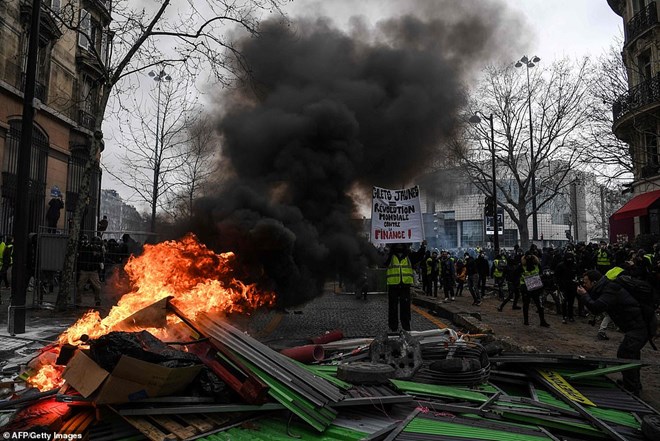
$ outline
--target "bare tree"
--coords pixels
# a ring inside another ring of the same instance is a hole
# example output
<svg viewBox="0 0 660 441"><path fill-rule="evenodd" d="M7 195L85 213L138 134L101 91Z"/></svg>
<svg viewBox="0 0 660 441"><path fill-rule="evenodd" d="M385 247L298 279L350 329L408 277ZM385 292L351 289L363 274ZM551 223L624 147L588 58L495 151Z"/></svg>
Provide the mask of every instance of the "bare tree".
<svg viewBox="0 0 660 441"><path fill-rule="evenodd" d="M171 218L176 219L180 217L187 218L191 217L195 199L204 193L204 188L218 171L217 156L220 150L220 140L214 130L211 118L207 115L202 116L187 128L186 142L179 145L179 161L173 179L175 189L167 195L167 211Z"/></svg>
<svg viewBox="0 0 660 441"><path fill-rule="evenodd" d="M119 158L121 167L114 169L106 167L106 171L134 193L138 200L150 207L150 230L153 234L156 230L156 211L163 206L176 185L173 176L181 166L185 164L186 152L181 149L189 143L188 134L195 117L194 106L189 84L190 77L184 75L182 79L173 71L174 79L164 68L155 72L149 72L156 81L156 87L148 94L150 99L145 102L133 95L130 105L123 104L123 113L129 117L120 120L121 133L118 142L122 145L131 145L130 149L123 150Z"/></svg>
<svg viewBox="0 0 660 441"><path fill-rule="evenodd" d="M607 238L609 235L609 217L613 214L629 200L631 196L629 192L624 192L623 186L614 187L603 184L597 184L594 179L593 185L586 186L586 190L588 194L586 210L588 215L593 218L593 227L587 233L592 237L598 237Z"/></svg>
<svg viewBox="0 0 660 441"><path fill-rule="evenodd" d="M471 112L479 111L486 115L493 114L494 136L494 153L488 124L470 125L467 129L468 138L461 148L456 149L462 157L462 163L475 185L487 195L492 195L493 178L490 165L493 153L496 159L496 178L498 193L498 205L504 209L518 228L522 247L528 247L530 237L527 219L533 214L532 201L536 197L537 212L541 210L570 184L572 176L584 151L584 146L580 141L580 130L590 116L590 106L587 97L588 84L585 74L589 68L589 62L585 59L575 65L567 60L559 60L545 70L539 65L530 70L529 91L525 75L511 65L503 66L491 66L485 69L483 80L471 99ZM530 135L528 105L531 105L533 146L533 156L530 147ZM532 175L536 181L536 194L532 193Z"/></svg>
<svg viewBox="0 0 660 441"><path fill-rule="evenodd" d="M195 67L203 63L219 82L228 83L239 70L245 68L240 55L232 45L227 26L237 27L252 34L257 34L261 12L281 13L280 5L284 0L211 0L195 2L178 2L167 0L151 4L126 0L112 1L112 21L109 27L93 27L79 2L69 2L58 11L50 10L60 25L88 42L87 52L99 75L93 80L94 113L93 136L86 160L79 192L79 200L86 200L89 196L92 171L97 167L103 144L102 126L111 97L128 85L127 78L134 74L152 69L164 64L178 64ZM77 204L70 233L60 290L57 300L58 309L65 308L72 283L81 222L84 211L84 204Z"/></svg>
<svg viewBox="0 0 660 441"><path fill-rule="evenodd" d="M620 36L612 44L606 52L598 58L595 68L590 72L590 94L594 100L588 129L584 134L584 142L590 144L590 148L584 154L585 167L591 172L596 174L607 184L619 185L616 181L622 178L630 179L634 171L633 156L628 144L617 138L612 131L613 123L613 107L617 100L628 90L628 74L621 55L622 40ZM599 163L599 167L592 166Z"/></svg>

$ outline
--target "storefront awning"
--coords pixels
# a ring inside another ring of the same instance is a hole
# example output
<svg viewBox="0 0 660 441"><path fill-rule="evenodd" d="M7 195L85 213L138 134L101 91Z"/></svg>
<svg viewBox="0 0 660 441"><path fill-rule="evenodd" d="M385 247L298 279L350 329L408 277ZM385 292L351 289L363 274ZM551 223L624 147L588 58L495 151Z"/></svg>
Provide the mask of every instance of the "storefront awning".
<svg viewBox="0 0 660 441"><path fill-rule="evenodd" d="M653 191L641 194L633 198L611 216L610 220L618 220L630 218L647 215L649 206L660 199L660 190Z"/></svg>

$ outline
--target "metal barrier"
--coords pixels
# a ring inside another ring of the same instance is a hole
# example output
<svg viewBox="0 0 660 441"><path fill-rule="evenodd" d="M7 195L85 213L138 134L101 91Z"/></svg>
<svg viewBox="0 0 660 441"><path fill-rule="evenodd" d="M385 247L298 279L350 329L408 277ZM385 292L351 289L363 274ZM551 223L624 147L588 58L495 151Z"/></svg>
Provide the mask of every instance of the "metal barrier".
<svg viewBox="0 0 660 441"><path fill-rule="evenodd" d="M49 308L53 306L44 301L44 295L54 293L59 284L60 277L64 267L69 236L67 230L49 228L42 225L36 235L31 234L31 245L34 261L29 263L34 265L30 286L32 287L32 307ZM100 272L102 276L113 266L122 263L130 254L139 255L142 250L142 244L146 242L156 242L158 238L157 234L140 231L109 231L101 232L86 230L82 230L80 234L85 235L91 240L97 234L103 242L103 255L104 270ZM77 284L74 277L72 292L67 301L72 306L76 297ZM129 234L133 241L128 242L125 247L122 239L125 234ZM80 262L76 255L75 273L77 273Z"/></svg>

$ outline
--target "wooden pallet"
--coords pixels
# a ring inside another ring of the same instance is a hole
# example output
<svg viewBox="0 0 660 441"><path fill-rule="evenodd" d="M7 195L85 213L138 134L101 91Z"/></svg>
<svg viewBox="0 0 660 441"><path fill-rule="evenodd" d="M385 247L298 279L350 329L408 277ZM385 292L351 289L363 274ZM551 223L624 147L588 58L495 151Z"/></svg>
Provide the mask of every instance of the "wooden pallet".
<svg viewBox="0 0 660 441"><path fill-rule="evenodd" d="M163 415L135 416L123 416L121 417L152 441L177 441L184 440L207 433L212 432L230 424L235 420L229 417L216 414L210 414Z"/></svg>
<svg viewBox="0 0 660 441"><path fill-rule="evenodd" d="M86 433L91 424L96 421L96 413L94 409L85 409L67 420L58 431L59 434L81 434Z"/></svg>

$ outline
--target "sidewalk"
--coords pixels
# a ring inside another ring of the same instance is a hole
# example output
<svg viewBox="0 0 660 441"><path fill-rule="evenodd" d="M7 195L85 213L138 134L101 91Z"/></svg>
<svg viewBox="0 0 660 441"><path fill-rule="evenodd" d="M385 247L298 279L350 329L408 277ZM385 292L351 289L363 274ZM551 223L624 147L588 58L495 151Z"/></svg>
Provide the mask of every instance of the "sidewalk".
<svg viewBox="0 0 660 441"><path fill-rule="evenodd" d="M12 335L8 331L10 292L3 289L0 293L2 300L0 307L0 375L6 375L15 372L20 364L24 364L27 360L31 359L38 350L57 339L57 337L83 315L85 308L69 309L60 312L54 309L57 292L45 293L42 305L33 304L32 291L27 292L25 316L25 333ZM94 298L87 295L84 300L91 305Z"/></svg>
<svg viewBox="0 0 660 441"><path fill-rule="evenodd" d="M444 294L438 293L438 298L426 296L421 290L415 288L412 303L454 323L459 331L474 334L492 334L494 339L507 351L515 352L568 354L610 358L616 358L617 349L624 335L611 324L607 331L610 340L602 341L596 338L599 322L594 326L589 325L588 318L576 317L574 323L562 324L562 316L556 315L554 304L546 305L545 320L551 324L549 328L540 327L536 309L532 302L529 312L529 326L524 325L522 310L512 310L512 302L507 303L502 312L496 311L500 303L496 296L488 295L488 286L481 306L472 306L473 301L468 290L464 289L462 297L456 297L456 301L443 303ZM642 351L642 362L649 364L642 369L642 381L645 387L640 397L655 408L660 410L660 351L655 351L647 344ZM518 305L522 306L522 299Z"/></svg>

